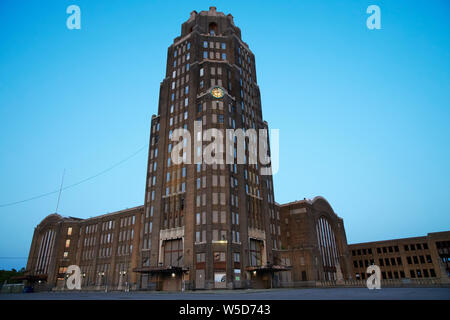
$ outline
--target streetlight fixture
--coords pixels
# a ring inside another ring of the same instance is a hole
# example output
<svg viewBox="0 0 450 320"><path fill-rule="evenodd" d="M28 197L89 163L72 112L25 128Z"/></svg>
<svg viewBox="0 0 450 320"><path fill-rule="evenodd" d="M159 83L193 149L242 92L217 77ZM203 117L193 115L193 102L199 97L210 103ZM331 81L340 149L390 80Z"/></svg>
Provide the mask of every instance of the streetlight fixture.
<svg viewBox="0 0 450 320"><path fill-rule="evenodd" d="M101 278L102 279L101 282L103 282L103 277L105 276L105 272L98 272L98 274ZM107 288L106 277L105 278L105 292L107 292Z"/></svg>

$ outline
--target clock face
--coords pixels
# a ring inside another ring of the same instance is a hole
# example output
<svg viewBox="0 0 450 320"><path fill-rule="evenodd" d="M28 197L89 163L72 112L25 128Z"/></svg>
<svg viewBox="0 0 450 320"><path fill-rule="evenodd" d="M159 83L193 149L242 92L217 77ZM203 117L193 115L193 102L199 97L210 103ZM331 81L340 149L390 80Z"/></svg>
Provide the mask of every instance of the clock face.
<svg viewBox="0 0 450 320"><path fill-rule="evenodd" d="M214 87L213 89L212 87L210 94L211 92L211 94L214 98L219 99L223 97L224 95L224 90L220 87Z"/></svg>

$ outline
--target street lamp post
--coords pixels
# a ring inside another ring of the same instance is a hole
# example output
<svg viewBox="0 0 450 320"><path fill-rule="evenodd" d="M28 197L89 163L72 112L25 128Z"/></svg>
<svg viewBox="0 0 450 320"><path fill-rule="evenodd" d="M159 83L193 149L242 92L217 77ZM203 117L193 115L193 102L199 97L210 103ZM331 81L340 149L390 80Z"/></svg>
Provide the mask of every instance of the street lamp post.
<svg viewBox="0 0 450 320"><path fill-rule="evenodd" d="M119 272L120 274L121 280L120 280L122 283L123 279L127 273L128 272L124 270ZM125 287L124 291L127 292L128 292L127 287Z"/></svg>
<svg viewBox="0 0 450 320"><path fill-rule="evenodd" d="M69 277L69 274L66 274L65 276L65 280L63 284L63 288L61 289L65 289L65 285L67 284L67 281Z"/></svg>
<svg viewBox="0 0 450 320"><path fill-rule="evenodd" d="M105 272L98 272L98 274L100 277L101 278L100 285L100 287L103 282L103 277L105 276ZM107 292L107 285L105 281L105 292Z"/></svg>

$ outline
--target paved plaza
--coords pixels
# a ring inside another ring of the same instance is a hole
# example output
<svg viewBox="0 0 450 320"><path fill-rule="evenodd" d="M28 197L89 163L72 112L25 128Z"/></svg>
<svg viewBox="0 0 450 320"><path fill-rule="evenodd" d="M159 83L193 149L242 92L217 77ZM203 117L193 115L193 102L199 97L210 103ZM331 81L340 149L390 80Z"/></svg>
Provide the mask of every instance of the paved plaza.
<svg viewBox="0 0 450 320"><path fill-rule="evenodd" d="M379 290L369 290L366 288L316 288L312 289L282 289L260 290L207 291L171 292L87 292L48 292L32 293L0 294L0 300L450 300L450 288L383 288Z"/></svg>

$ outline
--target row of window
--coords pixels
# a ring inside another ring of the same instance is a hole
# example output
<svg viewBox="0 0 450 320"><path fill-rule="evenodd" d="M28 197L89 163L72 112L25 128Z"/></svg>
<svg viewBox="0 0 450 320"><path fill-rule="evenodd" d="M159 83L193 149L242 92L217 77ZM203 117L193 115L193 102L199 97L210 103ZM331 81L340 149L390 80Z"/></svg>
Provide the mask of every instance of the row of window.
<svg viewBox="0 0 450 320"><path fill-rule="evenodd" d="M226 60L227 58L227 57L226 53L223 53L211 51L203 51L203 59L208 59L208 58L212 60Z"/></svg>
<svg viewBox="0 0 450 320"><path fill-rule="evenodd" d="M103 233L100 237L100 244L108 244L113 242L113 240L114 234L112 233Z"/></svg>
<svg viewBox="0 0 450 320"><path fill-rule="evenodd" d="M410 278L423 278L436 277L436 274L434 269L417 269L415 270L410 270ZM404 271L383 271L381 274L383 280L390 279L395 279L406 278L405 273ZM356 273L355 276L357 280L358 280L362 279L363 281L367 277L365 273Z"/></svg>
<svg viewBox="0 0 450 320"><path fill-rule="evenodd" d="M96 240L96 236L94 235L95 236L85 237L84 240L84 246L87 247L95 245Z"/></svg>
<svg viewBox="0 0 450 320"><path fill-rule="evenodd" d="M426 243L418 243L416 244L404 245L404 250L407 251L412 250L410 251L419 250L428 250L428 244Z"/></svg>
<svg viewBox="0 0 450 320"><path fill-rule="evenodd" d="M122 244L118 246L118 256L127 255L131 255L133 249L133 245L131 244Z"/></svg>
<svg viewBox="0 0 450 320"><path fill-rule="evenodd" d="M105 258L110 257L112 252L112 248L110 247L101 247L99 250L99 255L98 253L99 258Z"/></svg>
<svg viewBox="0 0 450 320"><path fill-rule="evenodd" d="M410 256L406 257L407 261L409 265L414 264L419 264L420 260L420 264L431 263L432 263L432 259L430 254L425 256L421 255L422 256ZM392 257L390 258L379 258L378 261L378 265L381 266L391 266L402 265L402 261L401 257ZM356 269L359 265L360 268L364 267L368 267L369 265L374 264L374 259L366 260L368 259L364 260L358 260L360 261L355 260L354 259L353 264Z"/></svg>
<svg viewBox="0 0 450 320"><path fill-rule="evenodd" d="M404 245L404 250L407 251L424 250L428 250L428 244L426 243L418 243L416 244L409 244ZM388 253L399 252L399 248L396 244L395 246L379 247L375 248L378 254L384 253ZM371 255L372 253L372 248L364 248L362 249L352 250L352 254L353 256L360 255L367 255L367 254Z"/></svg>
<svg viewBox="0 0 450 320"><path fill-rule="evenodd" d="M212 195L212 204L215 205L226 205L226 196L224 192L213 192ZM196 207L205 206L206 206L206 194L204 193L202 194L198 194L196 197Z"/></svg>
<svg viewBox="0 0 450 320"><path fill-rule="evenodd" d="M226 224L226 211L221 211L213 210L212 213L212 223L215 224L221 223L222 224ZM205 211L201 213L199 212L196 213L196 225L205 225L206 223L206 213ZM231 212L232 225L233 224L239 225L239 213L235 212Z"/></svg>
<svg viewBox="0 0 450 320"><path fill-rule="evenodd" d="M134 229L125 229L127 230L120 231L119 236L119 242L133 240L134 236Z"/></svg>
<svg viewBox="0 0 450 320"><path fill-rule="evenodd" d="M227 231L225 230L213 229L212 232L212 242L218 242L227 241ZM201 244L206 243L207 239L206 238L206 230L202 230L201 232L200 230L195 232L195 241L197 244ZM231 239L233 243L240 243L240 238L239 231L233 230L232 231L232 239Z"/></svg>
<svg viewBox="0 0 450 320"><path fill-rule="evenodd" d="M225 262L226 260L226 253L222 251L217 251L213 253L213 261L216 262ZM206 253L196 253L196 263L204 263L206 260ZM233 262L238 263L240 263L240 253L238 252L233 252Z"/></svg>
<svg viewBox="0 0 450 320"><path fill-rule="evenodd" d="M210 49L220 49L225 50L226 48L226 43L222 42L217 42L209 41L211 42L205 41L203 41L203 48L208 48L208 44Z"/></svg>
<svg viewBox="0 0 450 320"><path fill-rule="evenodd" d="M422 254L421 256L408 256L407 259L408 264L419 264L419 260L420 262L420 264L431 263L432 263L432 260L431 255L426 255L425 258Z"/></svg>

